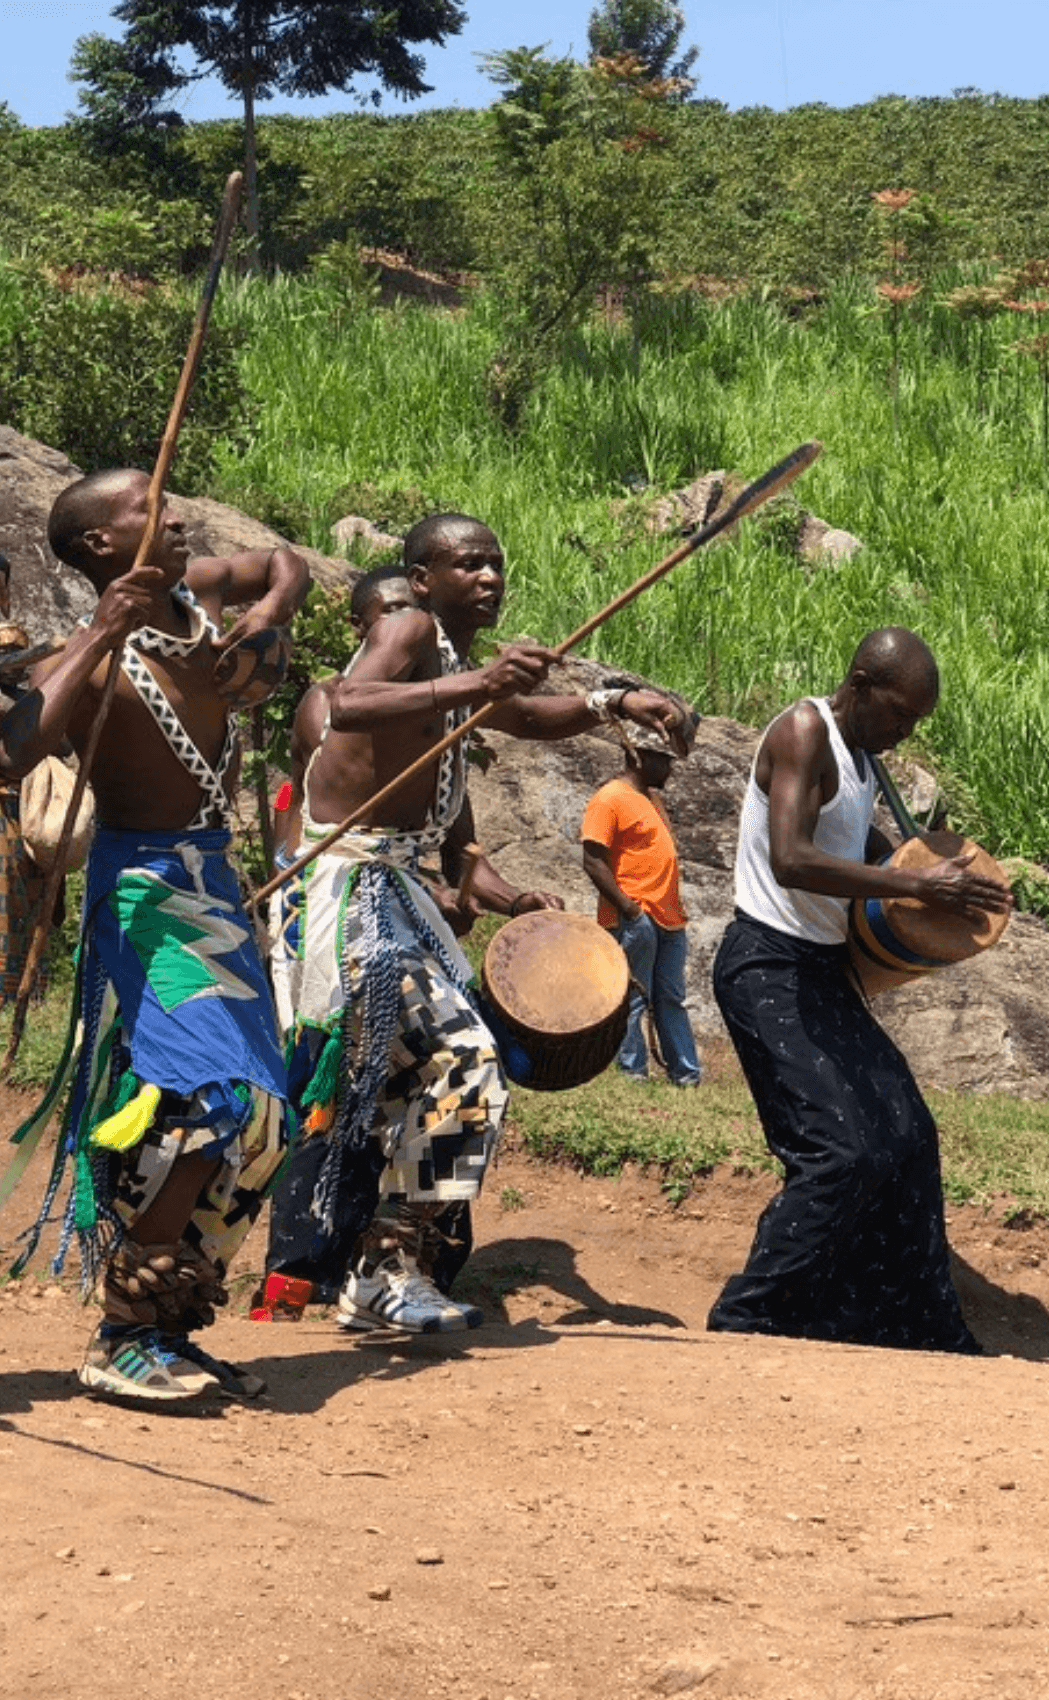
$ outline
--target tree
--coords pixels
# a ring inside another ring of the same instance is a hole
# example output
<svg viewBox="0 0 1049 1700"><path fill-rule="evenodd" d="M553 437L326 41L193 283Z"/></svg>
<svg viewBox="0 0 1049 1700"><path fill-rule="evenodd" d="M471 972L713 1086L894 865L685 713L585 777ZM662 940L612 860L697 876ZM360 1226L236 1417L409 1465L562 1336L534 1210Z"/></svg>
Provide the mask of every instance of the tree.
<svg viewBox="0 0 1049 1700"><path fill-rule="evenodd" d="M461 30L466 14L454 0L265 0L228 0L203 5L186 0L120 0L111 14L127 27L119 42L100 36L80 38L74 53L73 76L82 82L83 122L110 128L122 121L142 129L172 118L161 110L176 92L212 73L243 102L245 134L245 220L252 252L256 255L259 231L255 131L255 105L276 95L318 96L332 89L348 90L357 76L373 73L384 88L410 99L430 90L422 78L424 59L410 47L421 42L438 43ZM194 63L188 68L179 50L188 50Z"/></svg>
<svg viewBox="0 0 1049 1700"><path fill-rule="evenodd" d="M637 61L620 56L589 66L524 47L486 57L486 73L505 92L485 116L493 139L484 246L501 310L502 342L490 371L491 400L506 427L517 429L529 397L544 372L556 361L569 333L590 314L600 290L634 290L649 276L662 227L665 190L665 140L658 123L666 98L665 85L650 80Z"/></svg>
<svg viewBox="0 0 1049 1700"><path fill-rule="evenodd" d="M686 20L682 9L665 0L604 0L591 14L588 25L588 37L591 63L627 56L638 60L649 78L679 85L674 92L683 97L692 92L696 80L690 73L700 50L691 46L675 61Z"/></svg>

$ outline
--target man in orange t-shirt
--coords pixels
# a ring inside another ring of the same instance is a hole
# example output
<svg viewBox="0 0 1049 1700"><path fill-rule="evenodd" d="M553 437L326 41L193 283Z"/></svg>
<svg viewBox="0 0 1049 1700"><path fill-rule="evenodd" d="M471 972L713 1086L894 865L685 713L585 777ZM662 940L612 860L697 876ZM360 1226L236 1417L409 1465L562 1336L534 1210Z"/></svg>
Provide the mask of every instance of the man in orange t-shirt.
<svg viewBox="0 0 1049 1700"><path fill-rule="evenodd" d="M656 793L665 787L672 761L683 754L655 733L632 728L623 771L599 789L588 804L581 830L584 869L599 893L598 922L612 931L627 956L632 980L627 1031L618 1055L619 1068L632 1080L647 1078L647 1053L642 1021L646 1007L651 1010L662 1059L673 1085L698 1086L702 1073L685 1005L686 915L680 900L677 853L666 815Z"/></svg>

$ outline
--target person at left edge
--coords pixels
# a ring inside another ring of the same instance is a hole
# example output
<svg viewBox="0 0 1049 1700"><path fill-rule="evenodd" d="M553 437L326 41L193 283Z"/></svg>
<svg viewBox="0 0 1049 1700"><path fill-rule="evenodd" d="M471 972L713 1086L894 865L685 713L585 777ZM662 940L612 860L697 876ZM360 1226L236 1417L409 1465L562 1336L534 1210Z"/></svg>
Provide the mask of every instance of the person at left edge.
<svg viewBox="0 0 1049 1700"><path fill-rule="evenodd" d="M259 1382L208 1354L188 1337L225 1302L224 1272L256 1216L283 1154L285 1077L264 970L226 853L239 758L237 735L213 673L221 653L250 634L287 623L305 598L309 574L304 560L288 547L190 561L181 521L166 502L147 561L132 571L147 519L148 476L127 468L90 475L62 491L49 516L49 542L61 561L85 574L100 596L95 618L34 674L33 688L4 723L4 755L14 771L24 771L67 736L82 753L100 701L110 650L121 653L121 673L91 771L99 823L87 868L78 981L82 1029L59 1151L75 1165L55 1267L77 1234L86 1289L101 1279L103 1316L79 1374L82 1385L98 1396L168 1407L222 1390L236 1397L260 1391ZM60 1180L55 1176L19 1264L32 1255ZM53 1091L19 1137L37 1137L58 1103ZM227 631L221 627L226 608L243 609Z"/></svg>

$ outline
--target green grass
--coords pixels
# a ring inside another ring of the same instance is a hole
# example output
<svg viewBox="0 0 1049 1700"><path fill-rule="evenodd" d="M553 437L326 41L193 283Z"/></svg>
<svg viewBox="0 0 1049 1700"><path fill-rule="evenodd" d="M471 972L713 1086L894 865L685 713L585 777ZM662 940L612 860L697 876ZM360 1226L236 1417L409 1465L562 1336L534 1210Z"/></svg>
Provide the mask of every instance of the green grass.
<svg viewBox="0 0 1049 1700"><path fill-rule="evenodd" d="M332 495L351 482L424 491L433 504L481 514L503 537L510 571L503 631L555 642L660 557L668 546L645 526L651 498L714 466L756 475L804 439L821 438L826 452L794 490L807 508L864 539L862 553L836 570L803 571L778 544L784 526L745 525L738 539L699 554L590 640L589 652L679 688L705 710L758 723L797 693L834 685L860 636L877 624L910 624L926 637L944 664L942 703L915 746L945 774L954 819L997 852L1049 860L1049 518L1035 367L1012 352L1024 326L1008 314L988 326L987 376L978 398L973 348L944 309L929 305L906 316L901 331L900 432L894 436L887 332L867 285L846 279L808 319L793 319L758 293L714 305L693 297L653 299L640 314L636 334L594 320L535 394L521 434L510 438L486 409L486 373L500 329L484 297L458 313L405 306L382 312L328 280L282 279L230 289L221 310L244 331L243 376L256 401L248 449L223 451L214 493L236 503L266 501L301 516L303 539L328 549Z"/></svg>
<svg viewBox="0 0 1049 1700"><path fill-rule="evenodd" d="M567 1161L591 1174L615 1174L627 1163L659 1171L667 1182L689 1181L709 1171L715 1164L729 1162L751 1170L772 1167L749 1094L741 1081L712 1082L695 1091L675 1088L655 1080L643 1084L627 1082L612 1068L588 1085L562 1092L539 1093L517 1088L512 1093L511 1120L530 1153L545 1160Z"/></svg>
<svg viewBox="0 0 1049 1700"><path fill-rule="evenodd" d="M638 1085L624 1081L613 1068L586 1086L559 1093L512 1092L510 1121L529 1153L544 1161L567 1163L594 1175L615 1175L628 1163L658 1175L667 1198L678 1204L688 1196L695 1182L720 1163L752 1172L781 1171L766 1149L749 1092L739 1079L717 1078L687 1093L657 1080ZM945 1196L953 1203L1003 1201L1039 1214L1049 1214L1049 1105L1015 1100L1005 1095L931 1091L927 1098L940 1126Z"/></svg>

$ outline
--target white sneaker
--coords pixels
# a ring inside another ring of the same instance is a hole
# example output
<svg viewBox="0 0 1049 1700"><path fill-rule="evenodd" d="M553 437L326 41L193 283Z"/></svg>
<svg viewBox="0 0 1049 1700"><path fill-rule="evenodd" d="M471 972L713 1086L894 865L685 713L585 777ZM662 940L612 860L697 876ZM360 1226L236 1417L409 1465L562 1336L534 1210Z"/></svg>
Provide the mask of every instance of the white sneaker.
<svg viewBox="0 0 1049 1700"><path fill-rule="evenodd" d="M478 1327L483 1322L483 1313L475 1306L457 1303L440 1292L411 1259L398 1252L383 1260L369 1277L358 1270L351 1270L339 1298L337 1319L340 1326L349 1330L385 1328L414 1333L452 1332Z"/></svg>

